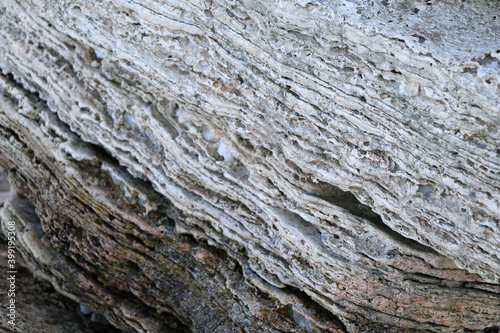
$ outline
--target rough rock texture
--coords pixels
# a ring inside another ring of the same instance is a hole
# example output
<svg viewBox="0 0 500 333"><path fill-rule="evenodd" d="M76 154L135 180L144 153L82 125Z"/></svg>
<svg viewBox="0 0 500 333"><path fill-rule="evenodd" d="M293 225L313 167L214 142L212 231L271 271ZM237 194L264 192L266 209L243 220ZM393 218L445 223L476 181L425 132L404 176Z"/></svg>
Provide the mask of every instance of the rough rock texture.
<svg viewBox="0 0 500 333"><path fill-rule="evenodd" d="M6 318L4 315L9 303L8 295L11 281L5 279L4 273L13 270L8 268L8 241L0 232L0 269L2 276L0 283L0 315L0 332L43 333L119 333L120 331L105 323L105 320L95 313L91 313L82 308L85 312L80 311L77 303L59 294L50 283L33 275L21 256L16 256L15 268L17 272L16 277L16 304L17 314L15 328L7 322L12 318ZM0 168L0 209L11 194L9 185L2 170Z"/></svg>
<svg viewBox="0 0 500 333"><path fill-rule="evenodd" d="M99 0L4 0L0 1L0 164L19 194L12 196L0 213L2 221L13 220L18 224L18 246L33 269L64 293L124 330L142 332L355 332L497 330L500 323L500 134L500 8L497 1L375 1L229 0L203 1Z"/></svg>

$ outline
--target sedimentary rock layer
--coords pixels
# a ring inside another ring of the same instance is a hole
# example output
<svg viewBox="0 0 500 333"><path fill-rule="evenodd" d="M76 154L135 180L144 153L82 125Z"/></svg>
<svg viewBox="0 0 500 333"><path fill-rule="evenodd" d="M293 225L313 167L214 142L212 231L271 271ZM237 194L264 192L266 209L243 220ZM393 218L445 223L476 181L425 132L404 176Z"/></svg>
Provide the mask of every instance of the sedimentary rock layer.
<svg viewBox="0 0 500 333"><path fill-rule="evenodd" d="M4 206L0 219L17 221L19 247L33 269L53 283L58 290L104 316L119 328L140 332L223 332L372 331L485 329L500 325L499 203L500 199L500 127L499 8L495 1L454 2L382 1L222 1L26 1L4 0L0 3L0 162L17 192Z"/></svg>

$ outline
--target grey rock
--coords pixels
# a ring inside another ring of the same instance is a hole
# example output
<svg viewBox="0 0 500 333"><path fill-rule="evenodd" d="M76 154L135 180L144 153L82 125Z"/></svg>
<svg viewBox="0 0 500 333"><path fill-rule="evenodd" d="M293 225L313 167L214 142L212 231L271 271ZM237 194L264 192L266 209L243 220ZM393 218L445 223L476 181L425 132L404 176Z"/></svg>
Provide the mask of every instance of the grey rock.
<svg viewBox="0 0 500 333"><path fill-rule="evenodd" d="M499 192L500 9L495 1L396 1L222 1L74 1L4 0L0 5L0 162L21 197L12 196L1 211L2 221L19 220L19 245L32 266L68 296L98 309L112 324L127 331L161 332L167 329L198 332L329 331L431 331L482 330L500 326ZM32 208L20 209L26 200Z"/></svg>

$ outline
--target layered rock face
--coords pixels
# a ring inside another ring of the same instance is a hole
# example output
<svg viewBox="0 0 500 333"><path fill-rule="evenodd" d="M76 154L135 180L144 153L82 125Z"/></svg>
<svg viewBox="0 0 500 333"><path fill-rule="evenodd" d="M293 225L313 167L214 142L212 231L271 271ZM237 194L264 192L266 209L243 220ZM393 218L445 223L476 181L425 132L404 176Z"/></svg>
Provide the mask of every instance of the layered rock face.
<svg viewBox="0 0 500 333"><path fill-rule="evenodd" d="M497 1L283 1L65 0L1 0L0 11L0 163L15 190L0 212L4 231L8 220L17 222L17 246L32 269L66 295L128 332L304 332L497 331L500 324L500 149L500 37L500 10Z"/></svg>

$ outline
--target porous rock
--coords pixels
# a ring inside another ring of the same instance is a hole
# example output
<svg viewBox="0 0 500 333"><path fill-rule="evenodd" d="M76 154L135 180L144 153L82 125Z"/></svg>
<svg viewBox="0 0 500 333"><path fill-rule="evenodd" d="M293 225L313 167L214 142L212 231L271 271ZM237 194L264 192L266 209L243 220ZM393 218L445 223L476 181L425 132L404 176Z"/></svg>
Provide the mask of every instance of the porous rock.
<svg viewBox="0 0 500 333"><path fill-rule="evenodd" d="M493 330L500 325L499 192L500 10L496 1L375 1L271 0L161 1L3 0L0 4L0 162L17 194L10 197L1 211L1 220L18 223L18 247L32 269L63 293L123 330L141 332L356 332Z"/></svg>

